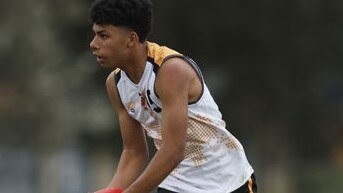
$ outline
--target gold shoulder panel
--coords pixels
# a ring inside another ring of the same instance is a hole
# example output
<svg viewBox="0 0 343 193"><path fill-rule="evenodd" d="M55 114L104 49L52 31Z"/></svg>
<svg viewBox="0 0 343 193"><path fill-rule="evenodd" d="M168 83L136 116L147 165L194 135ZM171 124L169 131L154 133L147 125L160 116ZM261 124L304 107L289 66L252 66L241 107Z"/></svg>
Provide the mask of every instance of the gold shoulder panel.
<svg viewBox="0 0 343 193"><path fill-rule="evenodd" d="M116 68L114 71L115 74L119 73L121 69L120 68Z"/></svg>
<svg viewBox="0 0 343 193"><path fill-rule="evenodd" d="M176 51L164 46L161 46L155 43L151 42L147 42L147 48L148 52L147 54L149 58L152 58L157 65L161 65L165 58L172 55L183 55Z"/></svg>

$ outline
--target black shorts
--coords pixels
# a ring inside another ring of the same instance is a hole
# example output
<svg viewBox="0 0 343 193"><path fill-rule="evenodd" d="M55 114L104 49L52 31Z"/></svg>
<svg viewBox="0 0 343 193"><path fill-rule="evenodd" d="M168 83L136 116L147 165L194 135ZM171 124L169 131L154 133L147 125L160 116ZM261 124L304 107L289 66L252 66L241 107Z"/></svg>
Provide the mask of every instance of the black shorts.
<svg viewBox="0 0 343 193"><path fill-rule="evenodd" d="M245 184L236 190L231 193L257 193L257 188L256 179L253 173L251 176Z"/></svg>
<svg viewBox="0 0 343 193"><path fill-rule="evenodd" d="M257 187L256 180L254 174L252 174L248 181L246 183L236 190L231 193L257 193ZM158 188L157 191L157 193L178 193L176 192L170 191L162 188Z"/></svg>

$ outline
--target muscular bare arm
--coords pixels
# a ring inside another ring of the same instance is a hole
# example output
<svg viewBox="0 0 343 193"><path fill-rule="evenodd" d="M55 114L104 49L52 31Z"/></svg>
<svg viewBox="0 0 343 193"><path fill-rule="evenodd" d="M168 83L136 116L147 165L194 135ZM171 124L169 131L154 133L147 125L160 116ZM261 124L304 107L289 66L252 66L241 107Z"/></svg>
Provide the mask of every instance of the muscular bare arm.
<svg viewBox="0 0 343 193"><path fill-rule="evenodd" d="M123 149L118 166L116 172L108 186L109 187L119 187L123 189L127 188L142 172L148 158L148 150L146 142L145 135L143 129L139 123L131 117L128 114L125 108L121 102L118 92L116 88L114 77L114 73L111 73L107 79L106 83L108 95L110 99L112 104L117 111L120 128L123 141Z"/></svg>
<svg viewBox="0 0 343 193"><path fill-rule="evenodd" d="M183 159L186 142L186 137L188 122L188 102L191 97L200 93L201 91L201 85L197 76L191 66L187 64L186 65L184 60L174 58L166 61L160 68L155 84L157 93L159 96L162 103L162 138L163 143L160 149L156 153L146 169L135 182L124 191L124 193L148 193L161 182L164 178L168 176L172 171L180 162Z"/></svg>

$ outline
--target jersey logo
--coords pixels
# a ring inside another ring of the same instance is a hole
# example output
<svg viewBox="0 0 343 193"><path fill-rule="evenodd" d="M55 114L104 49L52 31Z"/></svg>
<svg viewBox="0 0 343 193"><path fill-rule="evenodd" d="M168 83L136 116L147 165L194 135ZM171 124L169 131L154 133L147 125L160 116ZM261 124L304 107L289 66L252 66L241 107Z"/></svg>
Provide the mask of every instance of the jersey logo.
<svg viewBox="0 0 343 193"><path fill-rule="evenodd" d="M151 94L151 92L148 88L147 92L147 96L149 103L148 102L149 106L156 112L159 113L163 110L155 104L152 100L150 96Z"/></svg>
<svg viewBox="0 0 343 193"><path fill-rule="evenodd" d="M147 93L147 97L144 93L144 92L143 90L140 94L139 92L140 99L141 98L140 102L142 107L145 111L148 111L148 107L158 113L159 113L163 110L161 108L156 105L153 101L150 96L151 95L151 91L149 89L145 92Z"/></svg>
<svg viewBox="0 0 343 193"><path fill-rule="evenodd" d="M126 104L126 108L132 113L135 113L135 103L134 102L130 102Z"/></svg>
<svg viewBox="0 0 343 193"><path fill-rule="evenodd" d="M144 93L144 91L141 93L139 93L140 98L141 98L140 102L142 107L145 111L148 111L148 109L146 97Z"/></svg>

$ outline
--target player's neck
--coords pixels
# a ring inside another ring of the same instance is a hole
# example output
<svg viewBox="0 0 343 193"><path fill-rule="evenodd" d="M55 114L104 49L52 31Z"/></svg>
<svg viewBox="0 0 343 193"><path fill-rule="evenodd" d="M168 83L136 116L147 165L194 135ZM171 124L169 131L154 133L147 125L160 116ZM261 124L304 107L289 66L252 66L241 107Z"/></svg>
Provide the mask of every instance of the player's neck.
<svg viewBox="0 0 343 193"><path fill-rule="evenodd" d="M125 68L126 69L123 69L125 73L129 76L130 79L133 83L138 84L140 80L143 75L145 69L147 57L146 43L141 43L143 44L138 44L137 47L135 47L129 60L128 66L127 64Z"/></svg>

